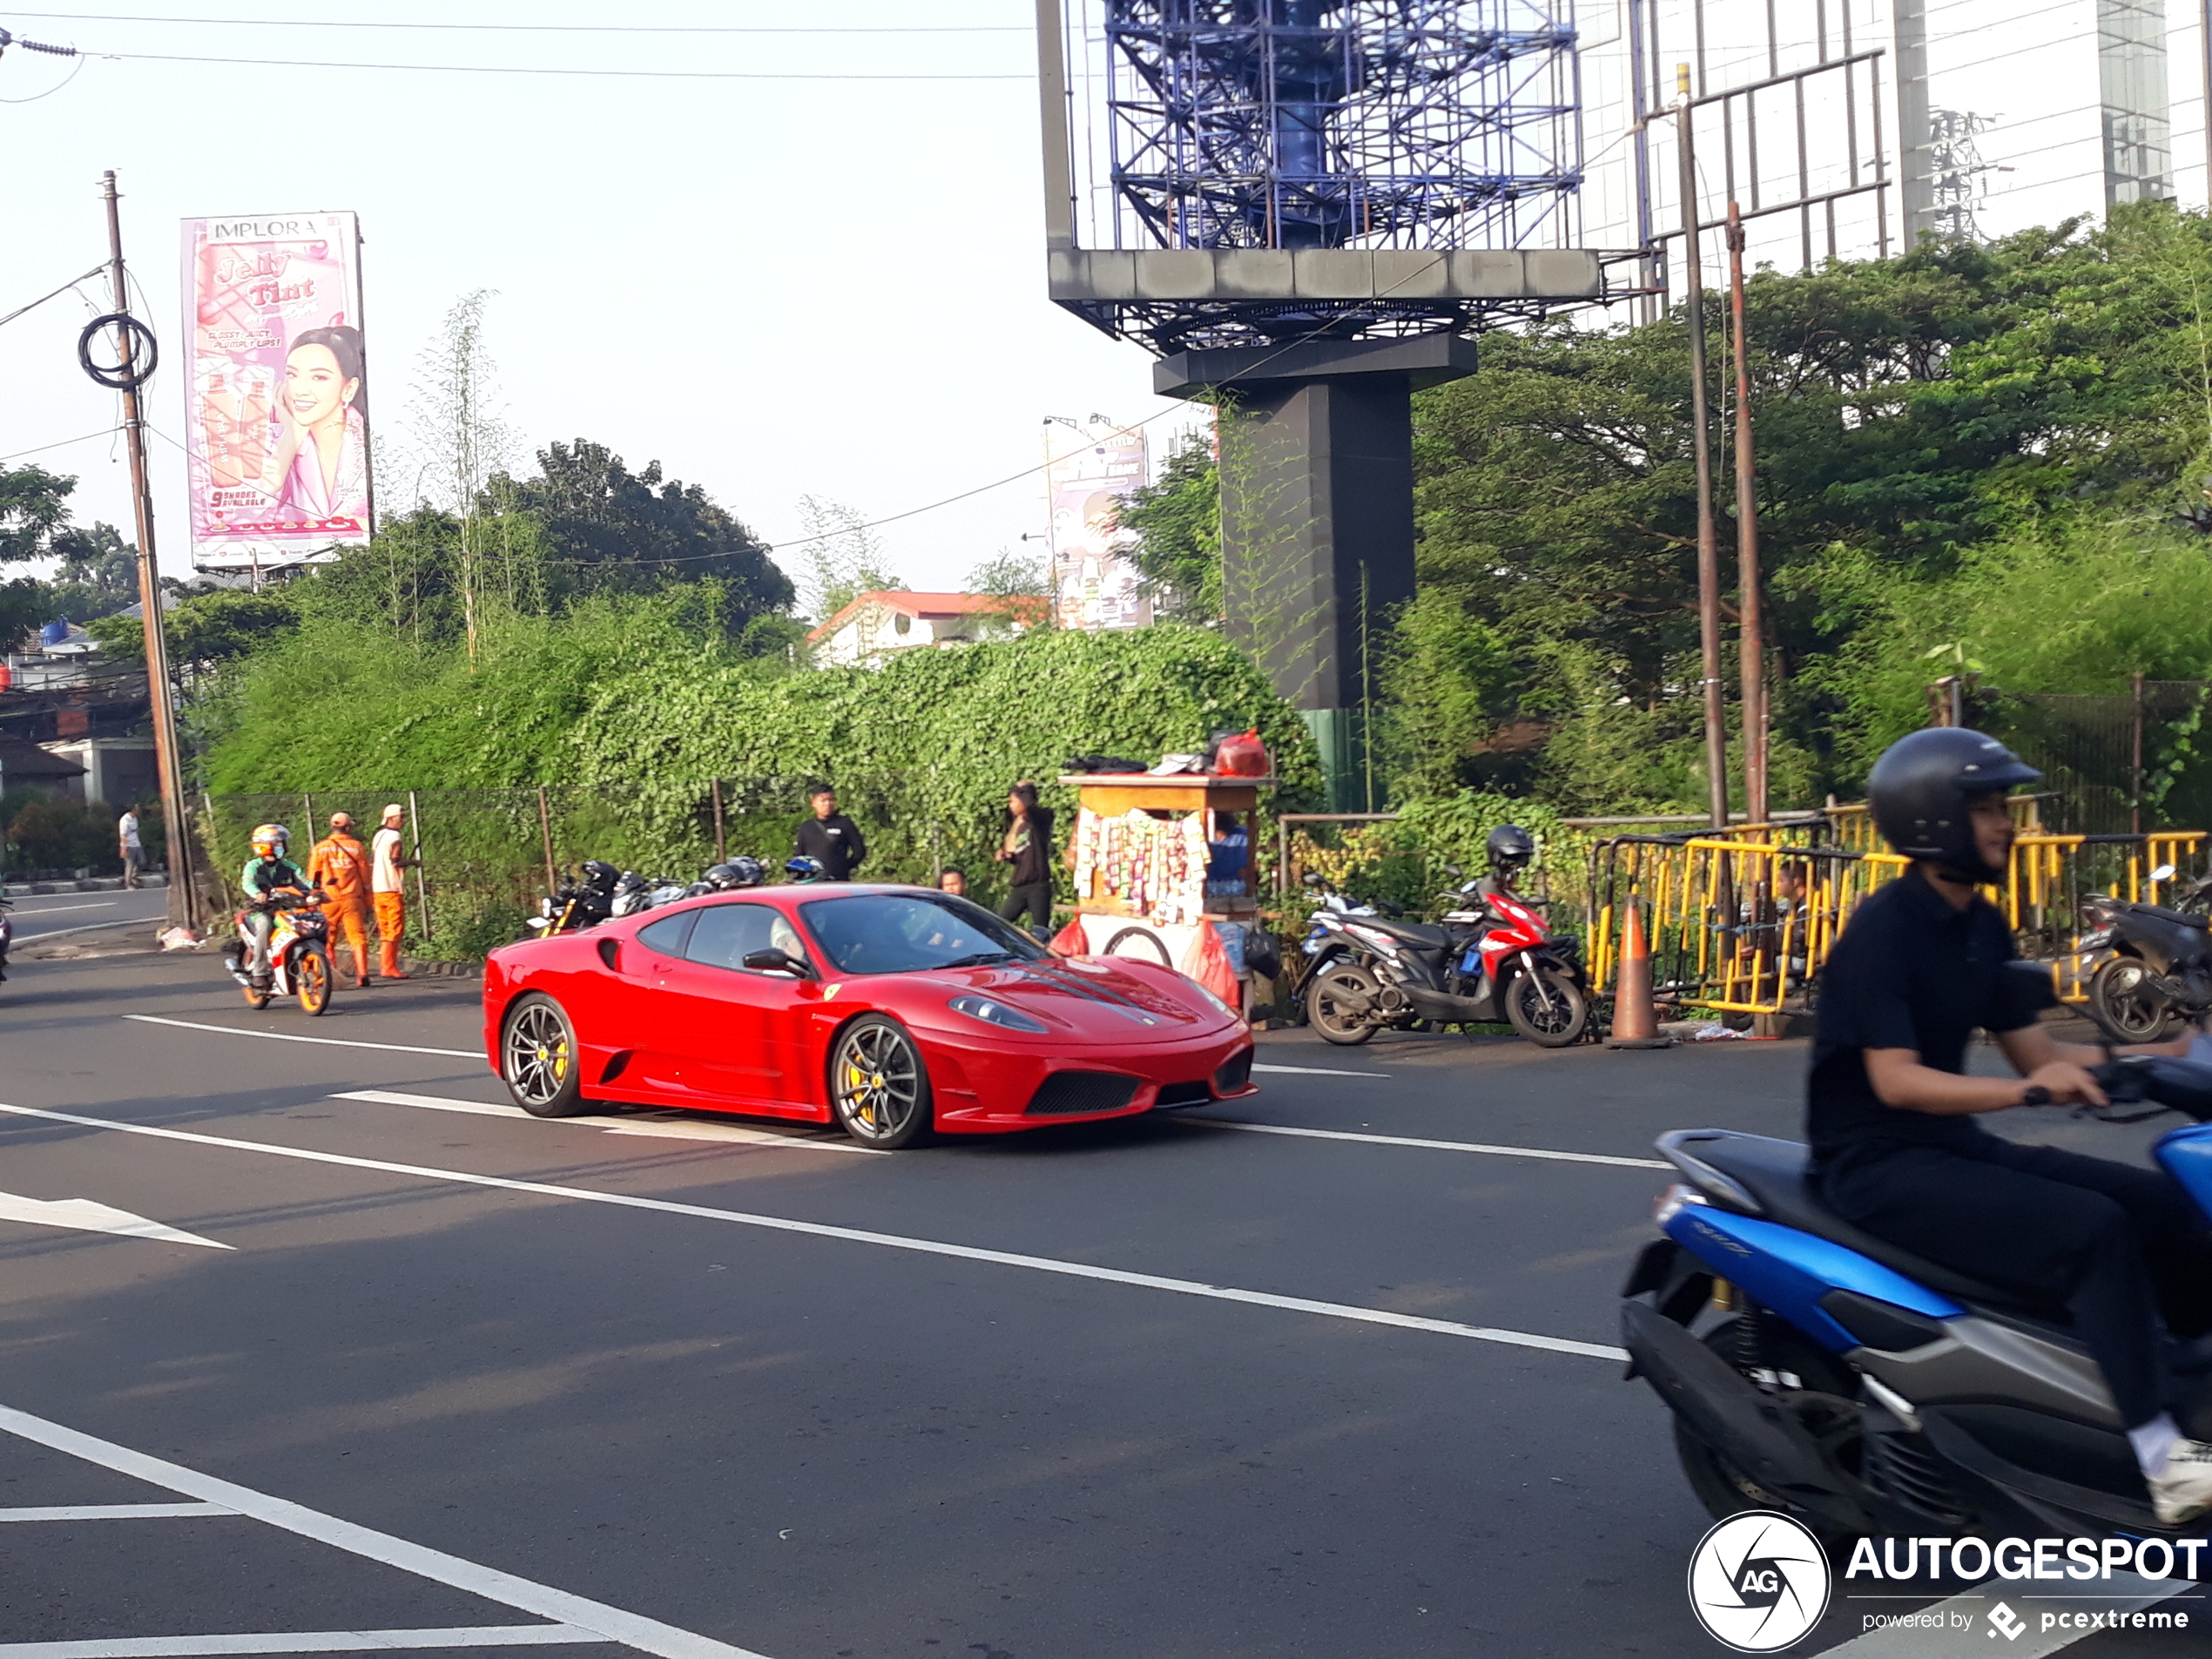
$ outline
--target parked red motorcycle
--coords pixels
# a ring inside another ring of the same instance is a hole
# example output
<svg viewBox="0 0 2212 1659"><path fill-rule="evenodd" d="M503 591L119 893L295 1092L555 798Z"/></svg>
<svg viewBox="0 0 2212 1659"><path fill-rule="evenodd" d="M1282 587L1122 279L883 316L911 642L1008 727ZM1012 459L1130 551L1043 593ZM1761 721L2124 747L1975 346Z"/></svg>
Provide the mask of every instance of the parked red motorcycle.
<svg viewBox="0 0 2212 1659"><path fill-rule="evenodd" d="M1410 922L1326 900L1311 919L1303 952L1312 960L1299 990L1308 1022L1328 1042L1346 1046L1365 1042L1379 1029L1503 1021L1539 1047L1564 1047L1581 1040L1588 1023L1589 1002L1577 938L1552 934L1538 911L1542 901L1499 890L1496 882L1468 881L1452 895L1453 907L1438 924Z"/></svg>

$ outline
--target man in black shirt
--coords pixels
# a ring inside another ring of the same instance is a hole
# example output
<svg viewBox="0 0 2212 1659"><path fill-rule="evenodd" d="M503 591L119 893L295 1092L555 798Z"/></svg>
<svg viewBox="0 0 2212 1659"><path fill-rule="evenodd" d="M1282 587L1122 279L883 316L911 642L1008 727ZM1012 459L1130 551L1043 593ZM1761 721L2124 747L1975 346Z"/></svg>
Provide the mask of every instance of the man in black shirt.
<svg viewBox="0 0 2212 1659"><path fill-rule="evenodd" d="M795 839L794 855L811 857L822 863L825 880L848 881L866 857L867 846L860 830L851 819L838 812L834 790L828 785L820 785L809 793L813 816L800 826Z"/></svg>
<svg viewBox="0 0 2212 1659"><path fill-rule="evenodd" d="M1994 740L1958 727L1914 732L1883 755L1868 783L1876 826L1912 867L1868 898L1850 921L1822 973L1807 1109L1814 1178L1824 1202L1848 1221L1928 1259L2034 1301L2065 1308L2104 1373L2162 1521L2174 1525L2212 1507L2212 1446L2184 1439L2166 1409L2159 1309L2193 1335L2207 1323L2212 1258L2203 1221L2184 1191L2162 1172L2007 1141L1984 1131L1972 1117L2015 1106L2105 1102L2087 1068L2105 1057L2099 1049L2056 1042L2036 1016L2054 1001L2045 972L2018 962L2006 920L1976 889L2005 875L2013 832L2005 792L2040 777ZM2022 1081L1965 1075L1966 1047L1975 1028L1989 1030Z"/></svg>

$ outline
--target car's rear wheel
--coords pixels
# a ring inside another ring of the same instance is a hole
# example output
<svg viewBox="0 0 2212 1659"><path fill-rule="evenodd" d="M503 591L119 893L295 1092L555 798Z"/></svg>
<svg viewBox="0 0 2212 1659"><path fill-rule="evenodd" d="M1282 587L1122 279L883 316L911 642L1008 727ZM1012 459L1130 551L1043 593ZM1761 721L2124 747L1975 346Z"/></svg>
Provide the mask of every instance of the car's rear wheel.
<svg viewBox="0 0 2212 1659"><path fill-rule="evenodd" d="M925 1063L912 1036L894 1020L870 1014L856 1020L840 1034L832 1053L829 1081L832 1103L840 1126L856 1141L878 1150L901 1150L927 1138L933 1125L933 1095Z"/></svg>
<svg viewBox="0 0 2212 1659"><path fill-rule="evenodd" d="M529 993L512 1005L503 1022L501 1043L501 1075L515 1103L534 1116L558 1117L574 1115L585 1108L580 1088L579 1055L572 1024L560 1003L542 993Z"/></svg>

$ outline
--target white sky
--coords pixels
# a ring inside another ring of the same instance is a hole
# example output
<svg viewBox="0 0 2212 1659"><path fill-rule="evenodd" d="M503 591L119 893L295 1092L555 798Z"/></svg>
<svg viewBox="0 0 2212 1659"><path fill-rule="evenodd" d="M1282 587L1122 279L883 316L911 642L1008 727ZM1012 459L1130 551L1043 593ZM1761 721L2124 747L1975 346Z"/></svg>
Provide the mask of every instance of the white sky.
<svg viewBox="0 0 2212 1659"><path fill-rule="evenodd" d="M629 80L94 60L51 97L0 105L0 151L10 165L7 234L0 239L0 314L105 258L98 175L113 166L124 187L125 248L165 344L179 341L178 220L190 216L351 208L362 219L373 417L388 441L408 408L419 354L456 295L494 288L488 334L521 449L581 435L700 484L771 541L800 535L798 496L811 492L887 516L1036 466L1042 416L1154 415L1155 459L1193 412L1150 395L1148 354L1103 337L1045 300L1029 0L857 1L834 9L772 7L761 0L651 0L624 17L637 25L993 25L1007 32L958 34L545 34L70 21L0 12L17 34L102 51L239 57L862 74L1002 73L1003 81ZM1931 8L1933 102L1998 117L1982 153L2016 170L1991 177L1986 233L2101 209L2093 0L1941 0ZM78 475L78 517L131 523L119 440L20 453L113 425L117 401L77 368L73 344L89 308L68 295L0 329L0 452ZM1033 475L880 530L893 567L915 587L956 587L970 566L1045 526L1042 481ZM1584 0L1588 240L1622 247L1625 182L1616 0ZM2182 199L2204 199L2202 81L2195 7L2168 0L2175 151ZM1710 86L1763 72L1758 0L1708 0ZM383 0L379 21L604 23L604 8L465 0L459 13L418 0ZM180 453L157 439L152 454L165 569L185 574ZM71 64L14 50L0 59L0 98L24 99L60 85ZM1840 105L1815 97L1815 190L1841 180ZM1858 47L1888 44L1884 0L1829 0L1831 28L1849 11ZM166 371L150 391L155 428L179 435L182 384ZM247 10L228 0L138 0L130 10L228 17ZM1753 257L1795 266L1794 223L1764 225ZM1664 57L1688 56L1684 0L1660 0ZM1810 7L1784 6L1785 65L1811 50ZM1672 223L1672 154L1663 128L1654 134L1661 224ZM1762 172L1784 165L1777 111L1765 113ZM1701 125L1701 169L1712 192L1723 163ZM329 0L312 0L291 18L338 16Z"/></svg>
<svg viewBox="0 0 2212 1659"><path fill-rule="evenodd" d="M858 1L833 9L656 0L635 7L381 0L379 20L740 25L1001 24L1019 32L954 35L554 35L60 21L0 11L17 36L116 51L365 62L1017 75L991 82L650 81L93 61L53 97L0 106L0 154L10 158L6 235L0 237L0 314L105 259L99 172L119 172L126 253L165 347L179 342L178 221L185 216L350 208L361 215L372 417L387 435L407 407L420 352L456 295L492 287L488 331L511 421L528 447L581 435L698 483L772 541L798 536L803 492L891 515L1038 464L1042 415L1170 416L1151 429L1163 438L1189 408L1151 395L1148 354L1101 335L1045 300L1033 45L1027 0ZM74 346L89 310L68 294L0 330L0 457L113 425L119 401L82 374ZM969 567L1046 523L1042 479L1032 477L880 531L892 565L914 587L957 587ZM22 458L78 475L78 517L131 524L121 442L103 439ZM180 452L154 441L157 529L165 573L186 575ZM14 50L0 59L0 98L23 98L59 84L71 65ZM220 17L253 14L232 0L134 0L125 11ZM149 390L152 423L180 437L182 382L165 369ZM325 0L277 15L342 17Z"/></svg>

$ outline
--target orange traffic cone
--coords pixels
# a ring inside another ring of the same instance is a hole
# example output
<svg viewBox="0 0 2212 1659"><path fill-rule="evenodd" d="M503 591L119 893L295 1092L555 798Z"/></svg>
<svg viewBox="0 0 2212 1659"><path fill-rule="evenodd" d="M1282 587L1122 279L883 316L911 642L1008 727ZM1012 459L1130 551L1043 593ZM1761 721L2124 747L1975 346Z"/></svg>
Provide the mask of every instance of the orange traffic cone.
<svg viewBox="0 0 2212 1659"><path fill-rule="evenodd" d="M1641 905L1632 899L1626 906L1622 950L1617 970L1611 1030L1607 1046L1615 1049L1661 1049L1673 1046L1673 1039L1658 1035L1653 995L1649 948L1641 917Z"/></svg>

